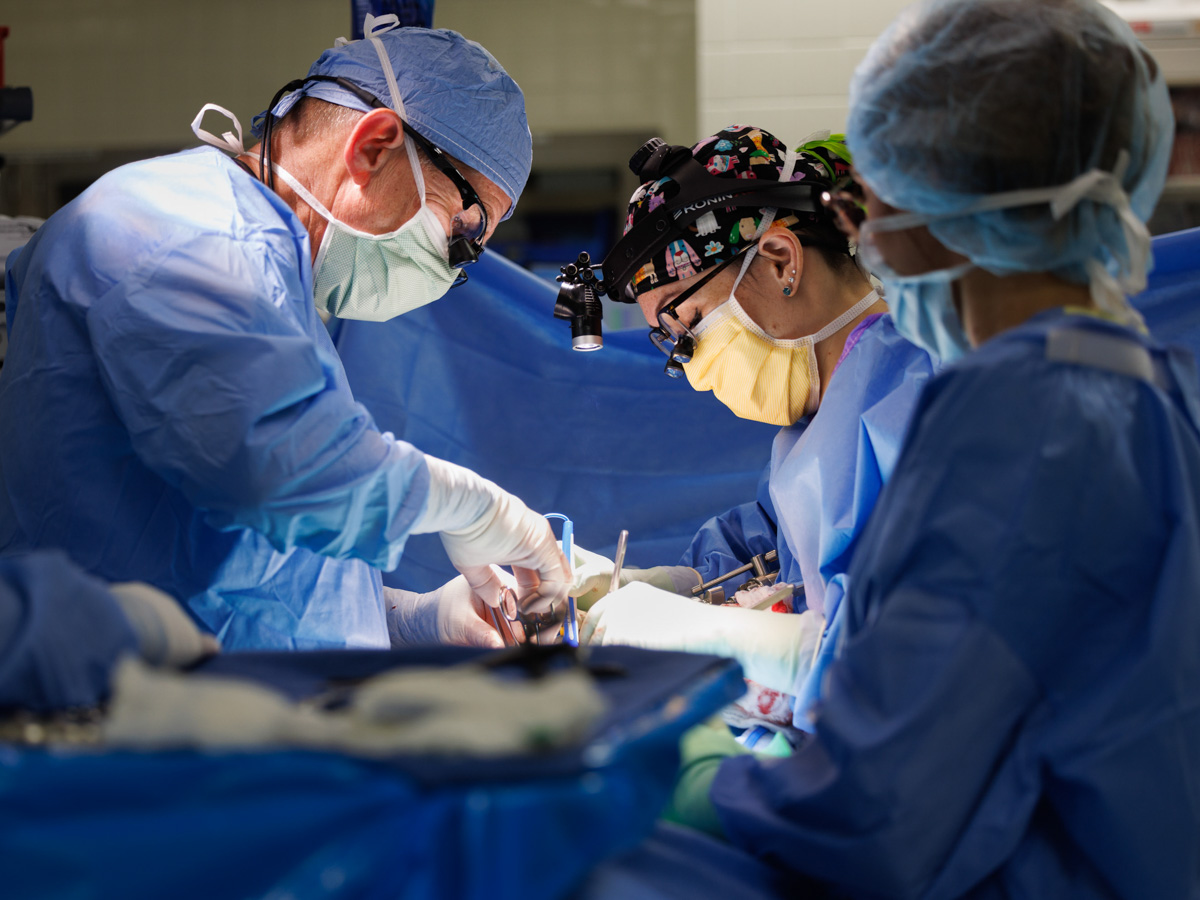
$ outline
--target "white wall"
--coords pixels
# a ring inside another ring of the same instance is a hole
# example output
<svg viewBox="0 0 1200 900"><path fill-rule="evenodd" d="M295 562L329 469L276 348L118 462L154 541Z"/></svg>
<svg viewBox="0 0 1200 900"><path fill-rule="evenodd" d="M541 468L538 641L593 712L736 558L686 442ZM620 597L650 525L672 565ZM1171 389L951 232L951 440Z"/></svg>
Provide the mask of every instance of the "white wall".
<svg viewBox="0 0 1200 900"><path fill-rule="evenodd" d="M483 43L498 58L526 93L531 128L535 135L607 132L659 134L671 142L691 142L696 132L695 74L695 0L436 0L435 25L452 28Z"/></svg>
<svg viewBox="0 0 1200 900"><path fill-rule="evenodd" d="M531 124L536 135L657 132L672 142L688 142L737 121L762 125L793 142L816 130L844 126L849 77L868 45L909 0L472 0L437 0L435 24L461 31L491 49L526 91ZM6 47L6 83L34 88L35 119L3 137L0 150L12 156L193 144L188 124L200 105L208 100L228 106L247 123L280 84L304 72L313 58L337 36L349 32L349 0L0 0L0 23L13 28ZM1198 57L1194 44L1187 48L1193 64Z"/></svg>
<svg viewBox="0 0 1200 900"><path fill-rule="evenodd" d="M793 145L817 130L842 131L848 110L848 86L852 72L872 42L911 0L777 0L770 2L743 0L697 0L698 136L710 134L731 123L761 126Z"/></svg>

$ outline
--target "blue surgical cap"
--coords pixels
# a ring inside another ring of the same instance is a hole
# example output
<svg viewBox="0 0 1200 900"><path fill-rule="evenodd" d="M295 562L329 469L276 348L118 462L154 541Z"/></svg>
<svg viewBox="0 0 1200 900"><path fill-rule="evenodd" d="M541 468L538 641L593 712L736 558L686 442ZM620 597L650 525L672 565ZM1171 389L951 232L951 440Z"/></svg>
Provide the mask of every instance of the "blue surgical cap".
<svg viewBox="0 0 1200 900"><path fill-rule="evenodd" d="M900 209L934 215L952 214L1000 192L1061 186L1090 171L1118 172L1126 154L1129 160L1119 179L1135 215L1144 222L1152 212L1164 185L1175 125L1162 73L1124 21L1093 0L927 0L907 9L874 44L852 79L847 139L859 175L883 201ZM1057 221L1048 203L985 212L934 222L928 228L940 242L996 274L1046 270L1075 283L1088 283L1087 263L1095 259L1111 273L1128 272L1138 250L1128 246L1117 209L1085 198Z"/></svg>
<svg viewBox="0 0 1200 900"><path fill-rule="evenodd" d="M512 202L506 217L511 214L529 176L532 162L532 143L522 91L492 55L480 45L451 30L406 27L374 32L383 45L393 68L403 107L402 118L446 153L476 169L502 189ZM369 38L326 49L310 68L308 75L336 76L350 80L392 108L391 95L378 53ZM370 108L352 93L329 82L310 82L275 106L274 115L283 116L302 95L366 112Z"/></svg>

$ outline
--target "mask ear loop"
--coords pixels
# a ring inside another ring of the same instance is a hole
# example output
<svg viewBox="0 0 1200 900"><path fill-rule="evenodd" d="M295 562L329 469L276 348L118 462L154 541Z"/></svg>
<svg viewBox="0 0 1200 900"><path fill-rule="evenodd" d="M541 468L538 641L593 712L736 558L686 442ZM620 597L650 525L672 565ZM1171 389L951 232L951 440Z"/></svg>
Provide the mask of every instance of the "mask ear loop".
<svg viewBox="0 0 1200 900"><path fill-rule="evenodd" d="M758 242L761 237L770 227L778 212L778 208L769 208L765 212L761 221L752 238L753 245L747 253L734 284L731 289L730 296L734 295L758 250ZM780 173L779 182L790 182L797 159L797 154L789 148L786 153L783 166Z"/></svg>

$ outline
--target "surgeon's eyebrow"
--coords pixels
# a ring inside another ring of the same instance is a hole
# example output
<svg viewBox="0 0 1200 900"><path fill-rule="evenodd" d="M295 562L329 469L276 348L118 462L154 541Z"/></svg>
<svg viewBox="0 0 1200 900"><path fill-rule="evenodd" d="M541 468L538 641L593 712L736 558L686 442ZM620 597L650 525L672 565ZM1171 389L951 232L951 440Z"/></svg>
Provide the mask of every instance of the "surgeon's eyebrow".
<svg viewBox="0 0 1200 900"><path fill-rule="evenodd" d="M676 291L665 298L657 307L655 311L655 318L662 314L673 301L680 292Z"/></svg>
<svg viewBox="0 0 1200 900"><path fill-rule="evenodd" d="M487 231L481 240L486 244L491 238L500 224L504 215L514 204L510 201L502 209L488 203L482 192L472 184L487 219ZM472 215L466 208L462 208L455 216Z"/></svg>
<svg viewBox="0 0 1200 900"><path fill-rule="evenodd" d="M493 221L497 223L511 210L514 204L510 199L506 206L493 212L492 210L488 210L489 221ZM480 202L483 202L482 197Z"/></svg>

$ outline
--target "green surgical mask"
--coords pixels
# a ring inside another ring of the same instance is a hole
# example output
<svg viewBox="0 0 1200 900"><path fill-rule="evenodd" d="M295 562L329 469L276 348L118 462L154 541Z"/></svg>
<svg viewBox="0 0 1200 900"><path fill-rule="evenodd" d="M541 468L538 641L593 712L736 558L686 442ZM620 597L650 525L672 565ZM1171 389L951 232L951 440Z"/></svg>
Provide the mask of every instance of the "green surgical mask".
<svg viewBox="0 0 1200 900"><path fill-rule="evenodd" d="M412 141L405 142L422 204L417 213L399 228L386 234L376 235L356 230L333 216L297 179L276 163L272 168L310 207L328 221L314 264L314 300L318 309L340 318L382 321L404 314L440 298L449 290L459 273L449 265L448 242L443 225L426 205L424 180Z"/></svg>

